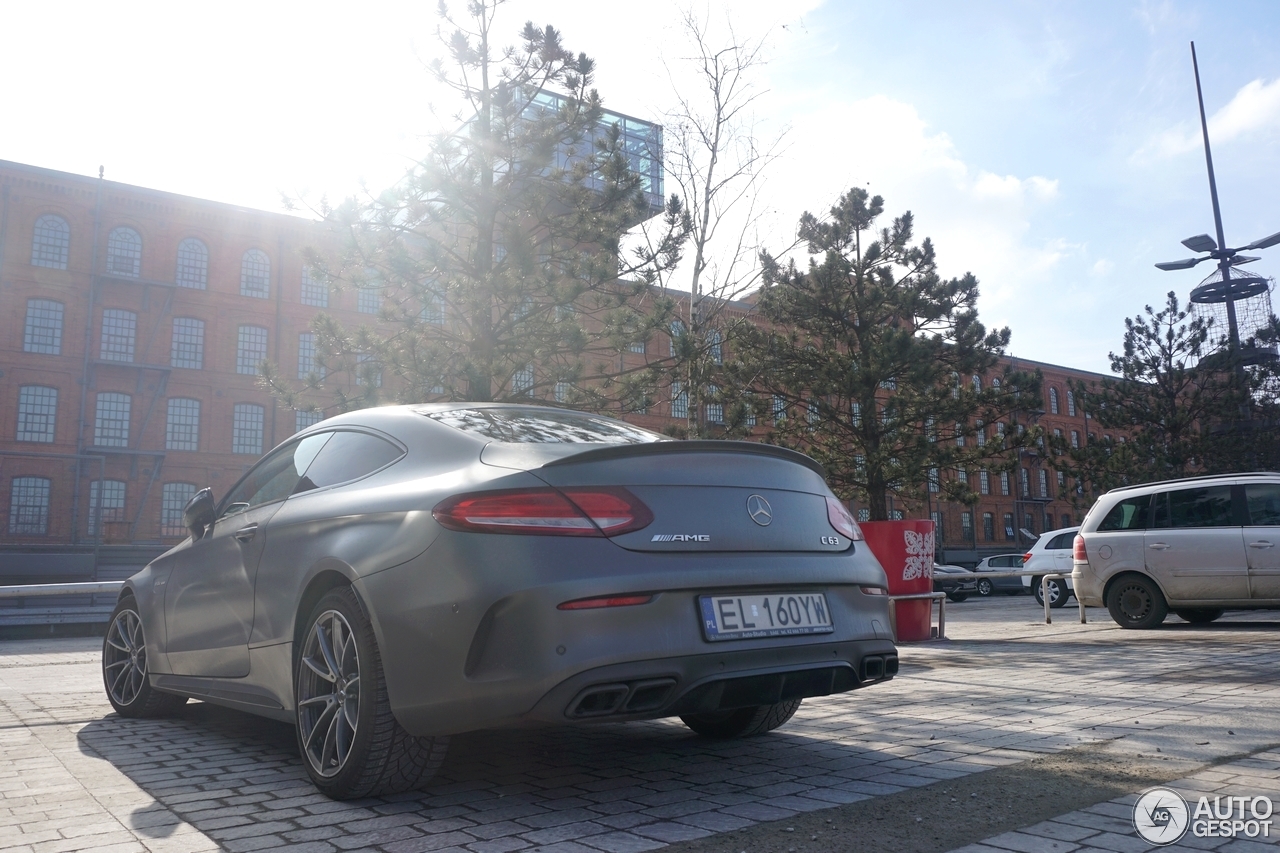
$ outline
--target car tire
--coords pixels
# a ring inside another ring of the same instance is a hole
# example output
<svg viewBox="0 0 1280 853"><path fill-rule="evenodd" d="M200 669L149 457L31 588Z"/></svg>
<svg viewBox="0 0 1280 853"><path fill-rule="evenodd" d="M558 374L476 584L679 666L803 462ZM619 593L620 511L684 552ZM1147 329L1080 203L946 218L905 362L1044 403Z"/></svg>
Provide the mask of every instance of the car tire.
<svg viewBox="0 0 1280 853"><path fill-rule="evenodd" d="M352 589L343 586L324 595L307 618L295 664L295 716L298 745L308 774L321 793L338 800L395 793L414 789L433 777L444 759L449 739L441 737L414 737L404 730L392 714L379 651L369 617Z"/></svg>
<svg viewBox="0 0 1280 853"><path fill-rule="evenodd" d="M965 601L969 597L969 593L948 593L947 596L948 600L959 603Z"/></svg>
<svg viewBox="0 0 1280 853"><path fill-rule="evenodd" d="M977 591L980 596L988 597L994 594L994 587L992 581L988 579L980 579L977 583Z"/></svg>
<svg viewBox="0 0 1280 853"><path fill-rule="evenodd" d="M1110 615L1120 627L1128 629L1150 629L1162 624L1168 612L1167 603L1161 591L1153 581L1141 575L1132 574L1122 576L1113 582L1106 594L1106 602Z"/></svg>
<svg viewBox="0 0 1280 853"><path fill-rule="evenodd" d="M187 697L164 693L153 688L148 678L147 653L143 624L135 599L130 595L120 599L111 616L103 643L102 665L104 685L109 702L119 715L130 718L150 718L173 714L187 702Z"/></svg>
<svg viewBox="0 0 1280 853"><path fill-rule="evenodd" d="M802 703L802 699L798 698L777 703L709 713L681 715L680 719L694 732L705 737L720 739L732 739L762 734L777 728L787 722L796 712Z"/></svg>
<svg viewBox="0 0 1280 853"><path fill-rule="evenodd" d="M1050 608L1063 608L1067 603L1070 593L1063 580L1050 580L1048 584L1050 591ZM1037 604L1043 607L1044 603L1043 592L1044 583L1041 577L1032 578L1032 592Z"/></svg>
<svg viewBox="0 0 1280 853"><path fill-rule="evenodd" d="M1223 615L1224 610L1219 608L1193 608L1189 609L1178 609L1173 612L1180 618L1189 623L1196 624L1206 624L1214 621Z"/></svg>

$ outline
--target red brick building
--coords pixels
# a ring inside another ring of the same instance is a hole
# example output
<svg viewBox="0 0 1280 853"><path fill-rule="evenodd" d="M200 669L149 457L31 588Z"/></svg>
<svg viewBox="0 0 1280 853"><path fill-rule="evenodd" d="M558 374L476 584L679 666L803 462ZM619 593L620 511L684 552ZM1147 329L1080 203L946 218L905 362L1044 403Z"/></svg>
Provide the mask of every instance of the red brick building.
<svg viewBox="0 0 1280 853"><path fill-rule="evenodd" d="M302 376L315 368L310 319L323 309L351 327L372 320L380 305L366 291L331 293L307 277L300 252L327 240L321 225L298 217L269 213L0 160L0 411L0 544L55 547L104 541L168 546L183 537L181 508L194 490L209 484L222 495L259 455L318 417L283 409L258 385L257 364L272 360L286 377ZM911 515L935 514L946 559L973 562L974 554L1024 550L1028 543L1018 530L1040 532L1074 521L1066 488L1034 453L1010 477L966 471L982 502L972 509L953 505L899 508ZM1018 361L1017 368L1040 368L1046 380L1043 410L1023 418L1083 442L1094 432L1067 390L1068 379L1097 379L1097 375L1048 364ZM680 417L678 400L664 399L634 421L658 429ZM624 365L666 355L666 337L621 356Z"/></svg>

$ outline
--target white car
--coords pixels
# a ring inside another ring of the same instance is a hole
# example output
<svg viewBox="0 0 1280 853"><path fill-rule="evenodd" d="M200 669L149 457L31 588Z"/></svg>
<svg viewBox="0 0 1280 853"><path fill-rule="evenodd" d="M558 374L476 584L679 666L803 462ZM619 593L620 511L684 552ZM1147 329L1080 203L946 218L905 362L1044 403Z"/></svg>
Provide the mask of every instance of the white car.
<svg viewBox="0 0 1280 853"><path fill-rule="evenodd" d="M1073 543L1079 526L1044 532L1023 558L1023 568L1034 573L1023 577L1023 584L1029 587L1039 605L1044 606L1042 577L1047 574L1062 573L1067 580L1049 581L1048 590L1050 606L1056 608L1065 606L1073 589L1070 579L1073 568Z"/></svg>

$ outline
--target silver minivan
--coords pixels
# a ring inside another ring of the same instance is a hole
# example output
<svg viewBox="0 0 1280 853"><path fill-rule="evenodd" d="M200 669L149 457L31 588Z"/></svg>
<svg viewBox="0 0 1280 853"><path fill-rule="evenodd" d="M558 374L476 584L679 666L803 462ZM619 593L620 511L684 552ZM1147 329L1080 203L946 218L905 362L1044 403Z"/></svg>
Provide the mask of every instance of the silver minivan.
<svg viewBox="0 0 1280 853"><path fill-rule="evenodd" d="M1161 624L1170 609L1186 621L1203 624L1218 618L1225 609L1280 608L1280 474L1264 472L1200 477L1115 489L1101 496L1088 512L1074 541L1072 580L1075 594L1084 605L1107 607L1113 619L1123 628L1150 628Z"/></svg>

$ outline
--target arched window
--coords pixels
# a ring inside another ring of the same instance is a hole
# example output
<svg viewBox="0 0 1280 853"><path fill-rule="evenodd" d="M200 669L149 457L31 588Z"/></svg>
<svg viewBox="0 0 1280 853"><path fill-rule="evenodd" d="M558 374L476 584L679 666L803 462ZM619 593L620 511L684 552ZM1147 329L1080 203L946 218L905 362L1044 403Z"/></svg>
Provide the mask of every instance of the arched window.
<svg viewBox="0 0 1280 853"><path fill-rule="evenodd" d="M677 354L677 341L685 336L686 332L685 324L678 319L671 322L669 327L670 335L670 355L674 358Z"/></svg>
<svg viewBox="0 0 1280 853"><path fill-rule="evenodd" d="M177 254L177 264L175 278L175 283L182 287L204 290L207 286L208 256L208 249L201 240L194 238L186 238L179 243Z"/></svg>
<svg viewBox="0 0 1280 853"><path fill-rule="evenodd" d="M142 241L138 232L126 225L114 229L110 232L107 242L106 271L111 275L135 278L140 277L140 265L142 250Z"/></svg>
<svg viewBox="0 0 1280 853"><path fill-rule="evenodd" d="M185 536L188 532L183 523L183 512L186 504L196 492L196 485L189 483L177 482L163 483L162 490L160 530L162 536L169 537L176 537Z"/></svg>
<svg viewBox="0 0 1280 853"><path fill-rule="evenodd" d="M47 214L39 217L35 222L32 246L31 265L57 269L67 269L68 263L70 229L67 223L62 217L52 214Z"/></svg>
<svg viewBox="0 0 1280 853"><path fill-rule="evenodd" d="M993 390L999 391L1001 387L1001 382L999 378L994 378L991 383Z"/></svg>
<svg viewBox="0 0 1280 853"><path fill-rule="evenodd" d="M709 353L714 363L719 364L723 364L723 350L722 346L723 340L721 332L717 329L713 329L708 333Z"/></svg>
<svg viewBox="0 0 1280 853"><path fill-rule="evenodd" d="M1055 415L1060 413L1059 398L1057 389L1051 387L1049 390L1049 396L1050 412Z"/></svg>
<svg viewBox="0 0 1280 853"><path fill-rule="evenodd" d="M975 374L971 378L972 389L976 393L980 393L982 390L982 382L981 377Z"/></svg>
<svg viewBox="0 0 1280 853"><path fill-rule="evenodd" d="M1076 416L1076 404L1074 394L1070 389L1067 393L1067 400L1068 416Z"/></svg>
<svg viewBox="0 0 1280 853"><path fill-rule="evenodd" d="M249 249L243 256L242 261L240 295L266 299L269 298L270 260L266 253L258 249Z"/></svg>

